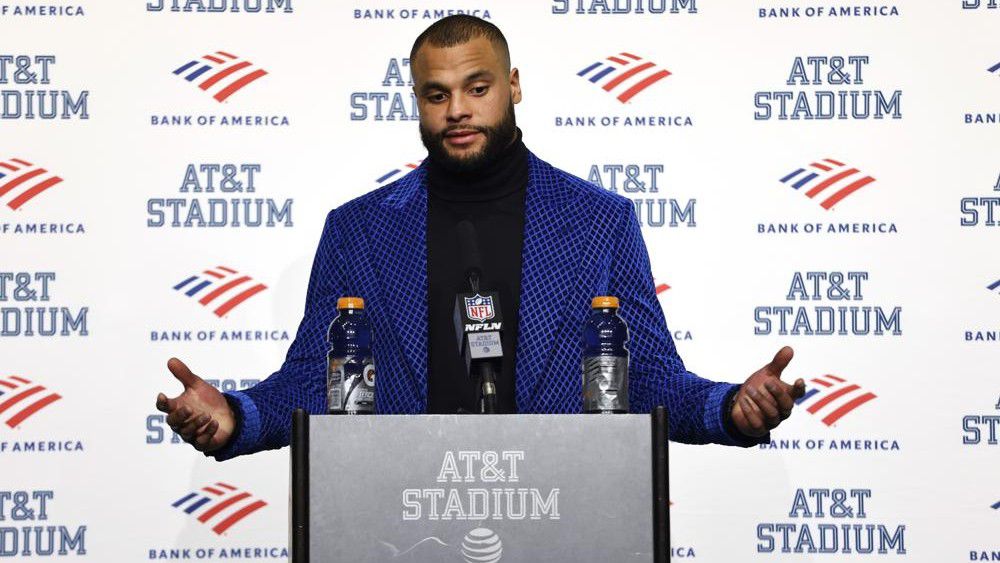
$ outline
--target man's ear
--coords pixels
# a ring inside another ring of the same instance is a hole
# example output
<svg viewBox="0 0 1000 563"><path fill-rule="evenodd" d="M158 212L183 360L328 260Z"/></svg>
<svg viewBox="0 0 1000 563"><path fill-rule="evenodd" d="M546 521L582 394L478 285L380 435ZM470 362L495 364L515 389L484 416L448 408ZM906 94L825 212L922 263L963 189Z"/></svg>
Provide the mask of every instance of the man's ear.
<svg viewBox="0 0 1000 563"><path fill-rule="evenodd" d="M513 103L518 104L521 100L521 91L519 79L519 72L517 68L513 68L510 73L510 77L509 79L511 90Z"/></svg>

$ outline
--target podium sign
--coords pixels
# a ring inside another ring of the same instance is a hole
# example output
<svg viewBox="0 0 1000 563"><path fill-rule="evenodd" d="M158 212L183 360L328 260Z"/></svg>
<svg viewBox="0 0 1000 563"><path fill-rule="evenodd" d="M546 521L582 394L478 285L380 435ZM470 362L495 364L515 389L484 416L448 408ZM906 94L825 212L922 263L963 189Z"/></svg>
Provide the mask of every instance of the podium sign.
<svg viewBox="0 0 1000 563"><path fill-rule="evenodd" d="M667 551L665 536L658 538L654 548L654 519L662 531L666 527L665 510L654 516L658 504L666 508L665 455L665 428L657 428L648 415L499 415L307 416L298 411L293 426L293 457L292 558L293 562L504 563L555 561L592 562L654 562L654 550ZM654 491L656 465L663 465L662 491ZM654 435L663 432L660 448L654 448Z"/></svg>

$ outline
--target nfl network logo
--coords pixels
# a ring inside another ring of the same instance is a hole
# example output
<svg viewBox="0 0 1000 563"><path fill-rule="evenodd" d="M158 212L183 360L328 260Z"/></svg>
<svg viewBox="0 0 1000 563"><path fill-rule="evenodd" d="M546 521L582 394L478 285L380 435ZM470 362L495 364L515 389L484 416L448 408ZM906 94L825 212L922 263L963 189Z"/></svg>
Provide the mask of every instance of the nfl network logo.
<svg viewBox="0 0 1000 563"><path fill-rule="evenodd" d="M472 320L481 322L491 319L495 316L494 306L492 296L483 297L477 293L474 297L465 297L465 304L467 317Z"/></svg>

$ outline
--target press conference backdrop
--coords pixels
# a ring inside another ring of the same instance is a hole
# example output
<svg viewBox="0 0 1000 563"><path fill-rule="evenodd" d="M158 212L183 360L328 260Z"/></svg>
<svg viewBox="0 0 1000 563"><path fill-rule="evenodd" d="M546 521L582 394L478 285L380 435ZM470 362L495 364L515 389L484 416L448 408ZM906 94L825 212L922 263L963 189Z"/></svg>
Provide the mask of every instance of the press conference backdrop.
<svg viewBox="0 0 1000 563"><path fill-rule="evenodd" d="M408 54L415 35L439 17L460 11L484 17L504 29L524 91L516 116L527 146L552 164L635 201L667 323L689 370L711 379L741 382L785 344L796 350L785 379L805 378L807 395L765 448L671 445L673 557L712 561L816 561L882 559L953 561L1000 559L1000 485L998 479L1000 265L996 253L1000 200L1000 11L995 0L800 1L636 0L307 2L302 0L106 1L53 2L0 2L0 501L0 558L15 560L279 560L287 554L288 450L217 463L178 441L152 406L157 391L180 391L164 364L173 355L226 391L253 385L279 366L301 316L309 269L327 210L406 174L427 154L419 141ZM421 487L435 487L435 475L414 475Z"/></svg>

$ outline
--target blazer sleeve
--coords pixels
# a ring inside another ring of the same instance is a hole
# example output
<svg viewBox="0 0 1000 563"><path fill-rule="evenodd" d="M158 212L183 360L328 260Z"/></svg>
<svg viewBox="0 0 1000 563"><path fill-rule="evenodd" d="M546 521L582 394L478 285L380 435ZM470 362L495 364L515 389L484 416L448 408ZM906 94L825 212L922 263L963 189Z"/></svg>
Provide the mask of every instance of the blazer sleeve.
<svg viewBox="0 0 1000 563"><path fill-rule="evenodd" d="M667 407L670 440L694 444L711 443L747 446L756 444L760 440L730 435L724 422L724 408L730 395L738 389L738 384L715 382L700 377L688 371L677 352L656 294L647 251L631 202L625 201L622 207L619 231L615 239L618 246L611 263L609 278L609 292L620 299L620 313L629 328L629 399L631 412L648 412L660 405Z"/></svg>
<svg viewBox="0 0 1000 563"><path fill-rule="evenodd" d="M224 394L236 416L237 426L231 441L223 448L206 454L220 461L241 455L268 449L278 449L290 443L292 410L302 408L313 414L326 412L326 374L327 330L336 313L336 302L347 290L346 268L343 260L335 209L328 214L312 267L307 291L304 316L280 369L258 384L248 389Z"/></svg>

